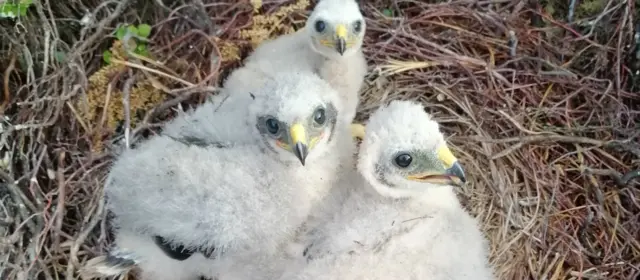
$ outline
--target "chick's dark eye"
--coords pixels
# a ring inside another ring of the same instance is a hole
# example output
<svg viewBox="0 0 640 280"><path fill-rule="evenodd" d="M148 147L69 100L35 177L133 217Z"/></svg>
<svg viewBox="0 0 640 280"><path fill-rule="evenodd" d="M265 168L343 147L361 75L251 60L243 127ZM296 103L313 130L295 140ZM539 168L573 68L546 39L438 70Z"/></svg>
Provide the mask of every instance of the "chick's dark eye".
<svg viewBox="0 0 640 280"><path fill-rule="evenodd" d="M315 22L315 30L319 33L323 32L325 30L326 26L325 22L323 20L319 20Z"/></svg>
<svg viewBox="0 0 640 280"><path fill-rule="evenodd" d="M273 134L277 134L279 131L279 125L278 121L272 118L268 119L267 119L265 124L269 133Z"/></svg>
<svg viewBox="0 0 640 280"><path fill-rule="evenodd" d="M358 20L359 21L354 22L353 26L355 33L359 33L362 29L362 21Z"/></svg>
<svg viewBox="0 0 640 280"><path fill-rule="evenodd" d="M325 111L323 108L318 108L314 113L314 120L317 124L322 125L324 124L326 120L326 116Z"/></svg>
<svg viewBox="0 0 640 280"><path fill-rule="evenodd" d="M407 167L411 164L412 160L412 157L408 154L401 154L397 156L396 155L395 161L396 165L402 168L406 168Z"/></svg>

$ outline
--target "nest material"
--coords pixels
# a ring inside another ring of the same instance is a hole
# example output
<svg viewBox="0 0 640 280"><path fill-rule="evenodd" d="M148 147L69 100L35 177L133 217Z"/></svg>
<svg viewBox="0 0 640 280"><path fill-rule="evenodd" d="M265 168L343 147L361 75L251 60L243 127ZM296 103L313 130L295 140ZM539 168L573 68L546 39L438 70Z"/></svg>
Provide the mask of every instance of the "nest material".
<svg viewBox="0 0 640 280"><path fill-rule="evenodd" d="M640 39L634 39L637 11L630 1L590 0L565 6L532 1L452 1L448 3L361 1L367 20L365 51L371 67L358 116L363 121L371 111L390 99L419 99L439 121L467 172L471 181L461 197L472 213L477 216L491 243L491 261L500 279L636 279L640 274L640 184L632 178L640 167L640 84L636 73L640 68ZM259 41L296 30L304 24L304 9L312 8L307 1L281 3L222 1L192 1L160 6L161 1L82 1L72 5L39 0L18 23L0 18L0 62L4 67L0 152L0 276L4 279L75 279L78 269L89 259L104 253L110 243L101 189L117 140L129 145L150 133L173 114L171 108L199 104L217 84ZM113 70L107 72L99 54L113 45L111 34L120 23L148 23L153 26L150 48L154 59L121 56ZM84 23L57 19L82 19ZM105 95L94 95L101 87Z"/></svg>

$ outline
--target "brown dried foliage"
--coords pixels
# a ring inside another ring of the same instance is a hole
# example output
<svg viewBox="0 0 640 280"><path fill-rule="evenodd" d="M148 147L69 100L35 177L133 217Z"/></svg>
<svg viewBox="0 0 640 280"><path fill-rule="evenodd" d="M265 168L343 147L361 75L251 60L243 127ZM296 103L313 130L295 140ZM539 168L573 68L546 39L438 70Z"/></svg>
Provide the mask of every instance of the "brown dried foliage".
<svg viewBox="0 0 640 280"><path fill-rule="evenodd" d="M637 279L640 272L640 183L622 176L640 168L640 99L637 79L631 75L640 63L628 59L636 49L633 40L635 7L630 2L606 1L604 12L569 23L522 1L465 1L447 3L363 1L368 26L365 50L371 66L358 117L363 120L381 104L392 99L420 100L440 122L471 179L461 196L472 213L477 216L492 245L491 260L500 279ZM132 1L93 3L85 0L81 3L95 12L95 20L84 29L63 30L52 17L82 17L82 9L41 0L20 25L30 32L17 33L14 23L1 22L0 65L14 65L2 73L9 86L3 94L0 146L0 263L2 279L73 279L84 261L106 251L111 241L106 225L101 188L112 154L117 152L112 142L122 140L122 131L99 127L94 118L84 118L77 102L91 95L90 77L102 68L99 56L109 45L108 35L119 22L133 22L143 15L153 23L152 52L160 61L145 61L138 58L123 60L121 75L107 75L100 89L111 83L114 91L134 97L133 89L151 78L153 88L162 98L153 97L154 109L147 110L136 126L134 119L124 126L132 143L171 116L171 107L198 104L229 70L240 65L240 60L258 41L290 31L292 25L300 27L305 17L299 13L280 15L271 30L256 25L261 16L278 14L279 8L296 2L276 3L265 1L256 9L247 1L195 1L164 8L153 4L131 10ZM261 29L275 31L258 39L247 37L248 31ZM62 61L51 49L66 53ZM394 13L393 18L383 15L384 8Z"/></svg>

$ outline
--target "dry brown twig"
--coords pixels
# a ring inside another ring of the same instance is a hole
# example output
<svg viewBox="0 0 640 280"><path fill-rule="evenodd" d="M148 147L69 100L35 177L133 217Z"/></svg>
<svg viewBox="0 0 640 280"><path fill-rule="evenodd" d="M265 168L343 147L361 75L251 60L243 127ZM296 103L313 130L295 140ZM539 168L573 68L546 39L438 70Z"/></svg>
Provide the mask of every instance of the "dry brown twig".
<svg viewBox="0 0 640 280"><path fill-rule="evenodd" d="M4 78L3 82L4 86L4 99L2 103L1 105L0 103L0 116L3 116L5 108L7 108L11 101L11 92L9 86L11 73L14 71L15 67L16 59L16 55L14 54L4 72Z"/></svg>

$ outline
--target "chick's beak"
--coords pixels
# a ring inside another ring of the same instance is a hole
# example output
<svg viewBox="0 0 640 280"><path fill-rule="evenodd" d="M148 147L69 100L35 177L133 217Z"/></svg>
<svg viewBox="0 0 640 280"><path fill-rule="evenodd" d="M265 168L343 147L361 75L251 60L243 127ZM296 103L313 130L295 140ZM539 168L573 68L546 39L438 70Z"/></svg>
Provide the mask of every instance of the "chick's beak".
<svg viewBox="0 0 640 280"><path fill-rule="evenodd" d="M290 135L293 145L293 152L300 161L303 166L305 165L305 160L308 154L308 148L305 129L301 124L294 124L290 129Z"/></svg>
<svg viewBox="0 0 640 280"><path fill-rule="evenodd" d="M346 26L343 24L338 24L335 29L335 33L336 43L335 42L336 50L341 54L339 55L343 55L346 50L346 41L348 32Z"/></svg>
<svg viewBox="0 0 640 280"><path fill-rule="evenodd" d="M438 158L447 169L443 172L424 172L407 176L407 179L422 182L427 182L432 184L461 186L467 181L462 167L457 160L446 146L443 146L437 150L437 154Z"/></svg>
<svg viewBox="0 0 640 280"><path fill-rule="evenodd" d="M466 181L466 179L463 168L462 167L459 163L460 162L455 162L451 167L446 170L446 174L451 176L449 178L451 179L453 184L459 186L463 185Z"/></svg>
<svg viewBox="0 0 640 280"><path fill-rule="evenodd" d="M463 169L461 165L458 161L456 157L454 156L446 145L439 148L437 153L439 158L443 163L446 168L445 175L448 175L451 180L454 184L459 186L463 185L466 181L466 177Z"/></svg>

